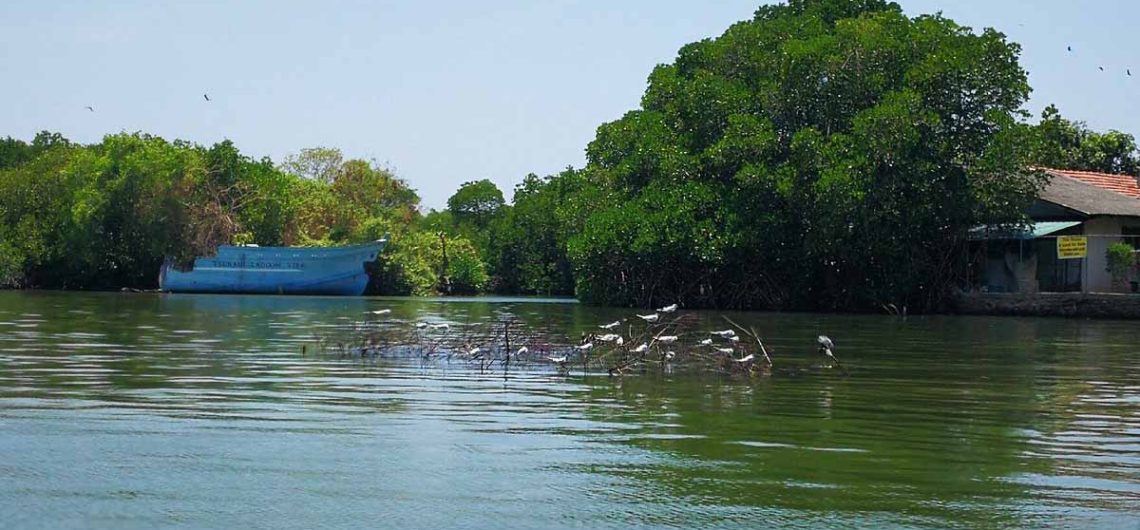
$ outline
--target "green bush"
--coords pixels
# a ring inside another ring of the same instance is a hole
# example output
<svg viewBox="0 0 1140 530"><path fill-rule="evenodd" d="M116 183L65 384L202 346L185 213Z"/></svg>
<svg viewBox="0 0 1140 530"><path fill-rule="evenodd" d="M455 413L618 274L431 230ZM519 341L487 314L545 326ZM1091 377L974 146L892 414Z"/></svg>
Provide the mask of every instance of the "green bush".
<svg viewBox="0 0 1140 530"><path fill-rule="evenodd" d="M1130 244L1123 242L1118 242L1109 245L1106 251L1106 260L1108 264L1108 268L1114 285L1121 286L1125 284L1130 278L1131 273L1137 267L1137 260L1135 248Z"/></svg>

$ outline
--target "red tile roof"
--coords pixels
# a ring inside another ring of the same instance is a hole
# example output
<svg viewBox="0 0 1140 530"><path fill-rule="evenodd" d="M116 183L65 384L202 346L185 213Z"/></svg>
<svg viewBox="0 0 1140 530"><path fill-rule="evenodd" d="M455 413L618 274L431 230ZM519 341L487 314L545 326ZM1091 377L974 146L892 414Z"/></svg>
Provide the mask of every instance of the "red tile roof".
<svg viewBox="0 0 1140 530"><path fill-rule="evenodd" d="M1140 199L1140 185L1136 176L1130 175L1119 175L1084 171L1049 169L1044 169L1048 173L1065 176L1100 188L1134 198Z"/></svg>

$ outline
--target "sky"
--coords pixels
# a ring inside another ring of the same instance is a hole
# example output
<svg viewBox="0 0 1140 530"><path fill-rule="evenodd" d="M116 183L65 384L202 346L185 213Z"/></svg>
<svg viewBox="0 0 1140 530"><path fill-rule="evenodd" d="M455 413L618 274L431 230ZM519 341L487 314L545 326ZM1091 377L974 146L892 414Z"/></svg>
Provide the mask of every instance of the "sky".
<svg viewBox="0 0 1140 530"><path fill-rule="evenodd" d="M0 135L30 140L40 130L58 131L76 142L98 142L105 134L136 131L208 144L230 138L246 155L277 159L311 146L339 147L347 157L373 159L389 167L418 191L426 208L442 208L461 183L488 177L508 195L527 173L545 175L585 163L584 149L599 126L637 107L653 66L672 61L682 44L719 35L734 22L750 18L760 2L736 0L666 0L296 1L280 0L151 2L4 0L0 12ZM1140 2L1118 0L900 0L908 15L938 12L972 28L995 27L1023 46L1022 62L1034 91L1027 109L1037 115L1046 104L1056 103L1064 115L1098 130L1117 129L1140 137Z"/></svg>

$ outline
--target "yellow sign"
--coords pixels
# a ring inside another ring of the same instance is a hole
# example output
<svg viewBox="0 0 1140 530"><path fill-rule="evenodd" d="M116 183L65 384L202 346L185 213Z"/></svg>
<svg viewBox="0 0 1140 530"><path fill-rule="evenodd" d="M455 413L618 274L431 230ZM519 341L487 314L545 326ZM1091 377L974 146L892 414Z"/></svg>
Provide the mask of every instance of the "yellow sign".
<svg viewBox="0 0 1140 530"><path fill-rule="evenodd" d="M1058 259L1072 259L1083 258L1087 256L1087 237L1083 236L1059 236L1057 239L1057 245Z"/></svg>

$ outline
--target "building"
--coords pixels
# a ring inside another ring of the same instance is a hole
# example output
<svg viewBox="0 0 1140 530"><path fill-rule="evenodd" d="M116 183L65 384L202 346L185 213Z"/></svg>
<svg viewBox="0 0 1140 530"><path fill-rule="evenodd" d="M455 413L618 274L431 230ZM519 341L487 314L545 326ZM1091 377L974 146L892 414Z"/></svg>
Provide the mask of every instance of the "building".
<svg viewBox="0 0 1140 530"><path fill-rule="evenodd" d="M975 247L980 256L980 286L983 291L1013 293L1062 292L1104 293L1138 291L1140 287L1135 267L1121 283L1109 271L1106 253L1110 244L1123 241L1140 249L1140 181L1137 177L1090 172L1047 169L1048 183L1028 213L1033 223L1026 230L1014 232L981 228L975 230L972 238L980 243Z"/></svg>

